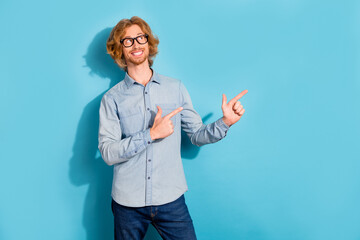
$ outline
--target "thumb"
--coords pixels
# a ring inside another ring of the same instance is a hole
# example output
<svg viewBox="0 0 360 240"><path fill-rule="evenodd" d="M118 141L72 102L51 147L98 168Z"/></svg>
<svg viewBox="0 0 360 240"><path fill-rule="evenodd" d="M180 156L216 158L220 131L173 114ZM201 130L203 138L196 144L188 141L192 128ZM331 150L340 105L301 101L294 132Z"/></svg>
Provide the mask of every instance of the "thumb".
<svg viewBox="0 0 360 240"><path fill-rule="evenodd" d="M227 98L225 94L222 94L222 106L226 105L227 103Z"/></svg>
<svg viewBox="0 0 360 240"><path fill-rule="evenodd" d="M157 106L158 111L156 115L154 120L156 120L160 118L161 118L162 114L162 110L160 106Z"/></svg>

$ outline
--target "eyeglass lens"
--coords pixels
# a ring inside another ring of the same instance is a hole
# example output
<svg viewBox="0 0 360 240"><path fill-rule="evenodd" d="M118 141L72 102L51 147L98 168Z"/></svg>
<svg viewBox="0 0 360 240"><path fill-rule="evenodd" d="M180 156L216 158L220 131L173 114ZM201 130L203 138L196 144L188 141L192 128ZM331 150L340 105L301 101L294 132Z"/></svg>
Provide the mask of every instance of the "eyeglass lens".
<svg viewBox="0 0 360 240"><path fill-rule="evenodd" d="M134 39L136 39L136 40L139 44L143 44L147 43L148 40L146 35L141 35L135 38L127 38L123 39L123 41L122 42L125 47L129 47L133 45L134 43Z"/></svg>

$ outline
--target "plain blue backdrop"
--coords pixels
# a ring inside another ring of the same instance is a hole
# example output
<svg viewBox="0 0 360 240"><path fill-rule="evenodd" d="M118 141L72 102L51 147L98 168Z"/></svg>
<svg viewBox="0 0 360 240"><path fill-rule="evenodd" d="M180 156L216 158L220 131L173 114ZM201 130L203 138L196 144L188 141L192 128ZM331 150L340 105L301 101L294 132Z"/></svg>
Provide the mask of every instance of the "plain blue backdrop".
<svg viewBox="0 0 360 240"><path fill-rule="evenodd" d="M296 240L360 240L360 40L360 2L353 0L266 0L136 1L43 1L17 1L3 0L0 4L0 84L1 102L0 134L1 148L0 186L0 239L9 240L65 239L106 240L113 238L113 228L110 197L112 169L103 162L97 148L98 112L101 97L108 89L123 79L124 74L106 53L105 42L111 30L119 20L136 15L146 20L160 40L159 53L155 60L154 69L162 74L182 80L190 93L195 108L208 124L222 116L221 101L223 92L230 99L244 89L250 90L241 100L246 112L242 119L230 129L226 138L217 143L197 148L184 141L182 147L184 168L189 187L186 198L199 239ZM150 227L147 239L159 239Z"/></svg>

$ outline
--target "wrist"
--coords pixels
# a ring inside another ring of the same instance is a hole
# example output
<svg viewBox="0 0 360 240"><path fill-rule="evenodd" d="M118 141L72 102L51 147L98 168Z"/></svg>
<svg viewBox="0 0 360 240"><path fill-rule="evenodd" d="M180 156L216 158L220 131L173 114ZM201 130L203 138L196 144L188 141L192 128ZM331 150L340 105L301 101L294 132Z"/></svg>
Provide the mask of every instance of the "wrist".
<svg viewBox="0 0 360 240"><path fill-rule="evenodd" d="M222 117L223 122L229 127L232 125L225 117Z"/></svg>
<svg viewBox="0 0 360 240"><path fill-rule="evenodd" d="M156 137L152 128L150 128L150 136L152 140L156 140Z"/></svg>

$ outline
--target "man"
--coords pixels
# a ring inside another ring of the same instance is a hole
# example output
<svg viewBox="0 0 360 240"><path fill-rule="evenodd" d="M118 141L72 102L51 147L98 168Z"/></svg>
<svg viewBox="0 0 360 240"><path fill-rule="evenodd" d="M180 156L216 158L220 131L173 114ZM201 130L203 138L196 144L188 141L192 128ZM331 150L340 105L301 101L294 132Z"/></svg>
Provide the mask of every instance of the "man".
<svg viewBox="0 0 360 240"><path fill-rule="evenodd" d="M183 194L187 191L187 187L180 154L181 128L185 131L192 143L198 146L216 142L225 137L229 127L238 121L243 115L245 110L238 100L247 93L247 89L228 102L224 94L222 104L223 117L208 125L203 124L200 116L194 109L188 92L181 81L158 74L152 69L153 59L156 55L159 41L153 34L147 23L138 16L130 19L123 19L114 27L107 41L107 51L117 64L126 71L125 78L103 95L99 112L100 116L99 135L99 149L105 162L109 165L114 165L112 192L112 209L114 216L115 239L142 239L150 223L155 227L163 239L196 239L193 223L188 211Z"/></svg>

